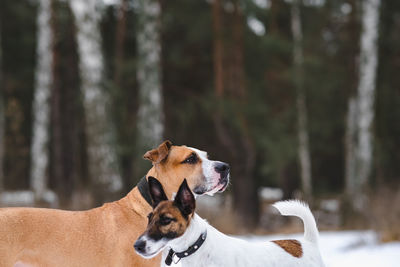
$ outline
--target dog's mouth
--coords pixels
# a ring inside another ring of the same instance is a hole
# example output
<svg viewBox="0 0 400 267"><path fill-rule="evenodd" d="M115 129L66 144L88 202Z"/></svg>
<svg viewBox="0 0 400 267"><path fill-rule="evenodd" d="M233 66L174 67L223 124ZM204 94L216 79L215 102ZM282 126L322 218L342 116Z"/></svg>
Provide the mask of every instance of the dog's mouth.
<svg viewBox="0 0 400 267"><path fill-rule="evenodd" d="M199 186L196 186L193 190L193 192L197 195L201 195L205 194L209 195L213 195L216 193L220 193L225 191L229 184L229 175L226 177L220 178L217 184L211 188L208 187L203 185Z"/></svg>
<svg viewBox="0 0 400 267"><path fill-rule="evenodd" d="M229 173L223 177L221 177L217 185L217 187L219 187L218 193L219 192L224 192L228 186L229 184L230 175Z"/></svg>
<svg viewBox="0 0 400 267"><path fill-rule="evenodd" d="M148 253L136 251L137 253L143 257L148 259L153 258L157 253L158 255L159 251L151 252L153 253Z"/></svg>
<svg viewBox="0 0 400 267"><path fill-rule="evenodd" d="M228 185L228 180L224 180L226 179L223 180L218 182L218 184L211 190L205 193L209 195L214 195L215 193L219 193L224 192Z"/></svg>
<svg viewBox="0 0 400 267"><path fill-rule="evenodd" d="M228 186L228 181L224 181L221 183L218 184L223 186L217 191L220 192L224 192Z"/></svg>

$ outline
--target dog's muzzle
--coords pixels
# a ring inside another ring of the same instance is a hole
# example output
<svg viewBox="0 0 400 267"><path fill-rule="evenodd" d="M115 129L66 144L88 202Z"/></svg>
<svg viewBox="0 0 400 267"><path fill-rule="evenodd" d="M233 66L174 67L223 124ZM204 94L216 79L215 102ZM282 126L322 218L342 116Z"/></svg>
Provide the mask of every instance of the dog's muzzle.
<svg viewBox="0 0 400 267"><path fill-rule="evenodd" d="M220 174L220 179L218 184L222 186L219 192L221 192L225 190L229 182L230 171L230 167L229 164L223 162L219 162L214 168L216 172Z"/></svg>
<svg viewBox="0 0 400 267"><path fill-rule="evenodd" d="M219 177L217 183L214 179L213 184L214 184L212 188L210 188L206 185L202 185L196 186L193 190L194 194L201 195L209 193L207 192L212 192L212 194L218 192L223 192L227 187L229 183L230 172L230 168L229 164L222 162L216 162L213 167L214 169L214 173L219 174Z"/></svg>

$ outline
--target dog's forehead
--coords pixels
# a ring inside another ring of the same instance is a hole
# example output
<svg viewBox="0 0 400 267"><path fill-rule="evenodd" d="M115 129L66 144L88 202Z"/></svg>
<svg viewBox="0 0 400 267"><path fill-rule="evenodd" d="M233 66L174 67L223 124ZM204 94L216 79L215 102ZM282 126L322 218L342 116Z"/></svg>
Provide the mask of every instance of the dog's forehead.
<svg viewBox="0 0 400 267"><path fill-rule="evenodd" d="M192 150L197 154L203 159L207 159L207 157L208 153L204 151L191 147L187 147Z"/></svg>
<svg viewBox="0 0 400 267"><path fill-rule="evenodd" d="M159 203L159 204L155 209L153 212L155 214L167 213L173 212L179 209L173 205L173 201L167 200L168 201L163 201Z"/></svg>
<svg viewBox="0 0 400 267"><path fill-rule="evenodd" d="M192 153L194 152L197 154L199 154L199 157L203 157L203 155L207 155L207 153L203 151L190 147L184 146L173 146L173 149L170 150L169 156L172 158L181 160L182 157L186 158L188 156Z"/></svg>
<svg viewBox="0 0 400 267"><path fill-rule="evenodd" d="M159 221L160 217L169 217L174 219L174 220L182 222L187 220L182 214L178 207L174 205L173 201L167 200L169 201L162 201L153 211L153 222ZM154 223L152 225L149 221L149 225L151 225L155 226Z"/></svg>

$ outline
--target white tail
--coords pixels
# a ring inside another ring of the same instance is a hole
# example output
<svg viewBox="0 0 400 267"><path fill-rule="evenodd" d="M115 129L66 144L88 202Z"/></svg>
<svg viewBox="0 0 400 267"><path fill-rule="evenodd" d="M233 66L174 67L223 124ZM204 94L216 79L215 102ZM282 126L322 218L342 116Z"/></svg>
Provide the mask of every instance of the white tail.
<svg viewBox="0 0 400 267"><path fill-rule="evenodd" d="M305 203L301 201L297 200L290 200L286 201L279 201L272 205L283 215L286 216L296 216L302 219L304 226L304 238L312 243L317 244L319 235L315 219L313 215L310 210L309 206Z"/></svg>

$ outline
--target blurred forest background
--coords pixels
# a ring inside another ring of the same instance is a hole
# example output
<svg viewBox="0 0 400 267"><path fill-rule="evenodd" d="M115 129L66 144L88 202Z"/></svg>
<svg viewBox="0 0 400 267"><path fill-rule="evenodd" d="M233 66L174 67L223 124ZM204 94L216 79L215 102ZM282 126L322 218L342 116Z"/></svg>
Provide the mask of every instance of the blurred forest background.
<svg viewBox="0 0 400 267"><path fill-rule="evenodd" d="M92 207L121 197L131 189L151 166L141 156L165 139L207 151L213 159L229 162L232 167L232 185L225 195L232 199L231 208L243 224L249 226L263 225L264 203L270 199L301 197L309 201L315 209L325 213L326 224L335 227L373 227L385 233L388 240L400 239L400 119L400 0L151 0L1 0L0 11L0 197L1 205L32 205L79 209ZM278 196L272 197L267 188L280 188Z"/></svg>

